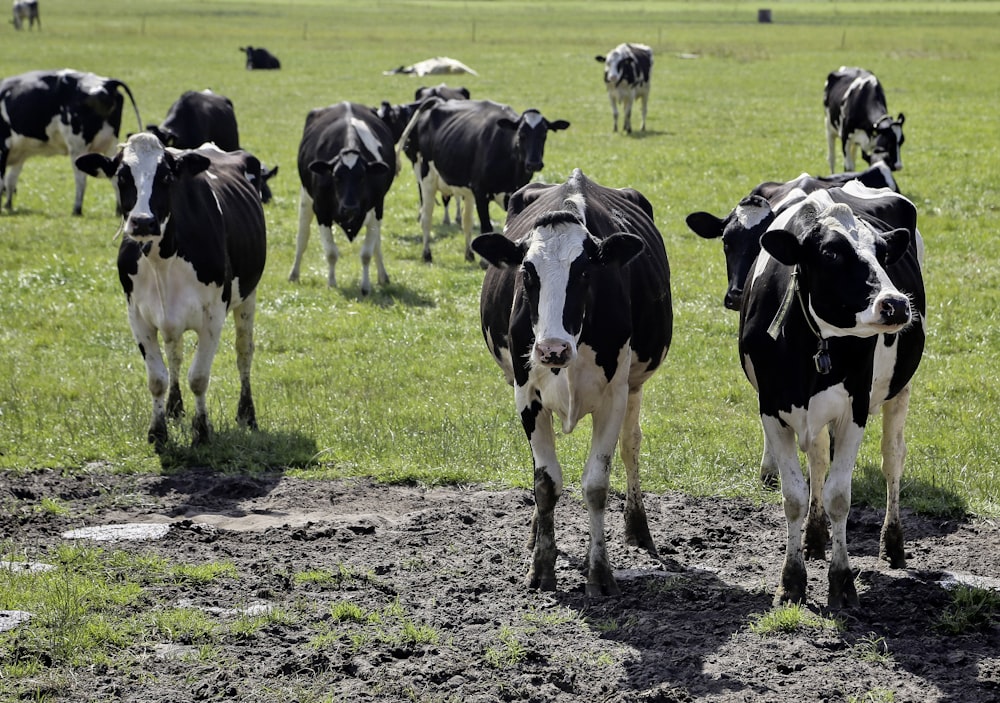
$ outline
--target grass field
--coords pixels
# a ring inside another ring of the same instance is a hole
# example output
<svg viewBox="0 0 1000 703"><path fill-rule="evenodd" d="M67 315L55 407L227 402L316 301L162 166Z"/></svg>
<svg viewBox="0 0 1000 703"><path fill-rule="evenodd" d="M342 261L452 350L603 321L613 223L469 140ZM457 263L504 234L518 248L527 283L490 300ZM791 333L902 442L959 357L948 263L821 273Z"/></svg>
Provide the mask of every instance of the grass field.
<svg viewBox="0 0 1000 703"><path fill-rule="evenodd" d="M735 358L737 316L721 308L726 273L720 247L688 232L683 218L694 209L724 214L759 181L827 171L821 99L825 74L843 64L865 66L882 79L890 111L907 115L901 190L916 203L927 248L928 346L914 385L903 503L920 510L1000 515L1000 441L997 437L1000 347L1000 244L994 232L1000 198L1000 135L995 114L1000 87L1000 2L771 2L773 24L757 23L758 2L437 1L327 2L49 0L42 6L42 32L3 30L0 77L35 69L75 68L125 80L135 94L144 122L158 122L182 91L210 87L234 100L244 146L280 169L268 213L268 267L259 289L254 385L262 431L253 435L234 426L237 380L229 324L209 392L210 416L218 435L210 449L190 451L186 425L170 428L177 444L161 457L145 441L149 404L142 361L131 339L114 264L117 226L110 186L91 180L81 218L70 218L74 182L66 158L30 159L22 174L13 213L0 213L0 468L141 471L205 464L228 470L276 469L299 475L375 475L378 479L530 485L530 455L513 408L512 395L486 351L478 328L479 267L464 262L458 228L436 226L433 266L421 263L415 184L406 168L391 188L383 230L383 249L392 283L362 300L357 250L340 235L339 289L327 290L321 247L314 231L299 285L286 282L294 248L299 187L294 160L305 115L311 108L347 99L369 105L409 101L416 87L440 81L382 74L384 70L437 55L457 57L480 74L449 79L483 97L573 122L570 130L550 135L542 179L560 182L577 166L603 185L636 187L651 200L672 263L676 337L663 371L645 387L644 489L777 499L756 486L761 440L755 397ZM614 133L596 55L625 40L649 43L657 53L647 132L630 138ZM859 460L854 498L877 505L885 498L878 466L879 421L873 421ZM589 437L587 423L559 444L570 487L576 485ZM239 46L269 47L283 61L281 72L246 72ZM134 115L126 108L122 132L136 130Z"/></svg>

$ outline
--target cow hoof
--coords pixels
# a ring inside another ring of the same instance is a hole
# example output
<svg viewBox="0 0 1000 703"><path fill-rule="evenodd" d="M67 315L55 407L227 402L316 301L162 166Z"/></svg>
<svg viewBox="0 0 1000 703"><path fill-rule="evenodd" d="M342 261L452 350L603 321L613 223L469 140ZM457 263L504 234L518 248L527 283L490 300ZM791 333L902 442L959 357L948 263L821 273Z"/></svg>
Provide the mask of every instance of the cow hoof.
<svg viewBox="0 0 1000 703"><path fill-rule="evenodd" d="M192 423L192 447L197 447L208 443L210 439L211 430L206 416L197 416Z"/></svg>
<svg viewBox="0 0 1000 703"><path fill-rule="evenodd" d="M614 597L620 595L620 589L613 578L610 582L600 583L587 583L585 589L585 593L588 598L597 598Z"/></svg>
<svg viewBox="0 0 1000 703"><path fill-rule="evenodd" d="M433 262L431 251L427 250L423 252L423 261L426 263L432 263L432 260Z"/></svg>
<svg viewBox="0 0 1000 703"><path fill-rule="evenodd" d="M905 552L903 546L903 540L902 529L900 525L896 524L891 526L883 526L880 542L880 557L889 562L891 568L896 569L901 569L906 568L906 563Z"/></svg>
<svg viewBox="0 0 1000 703"><path fill-rule="evenodd" d="M534 570L528 572L526 580L527 588L534 590L547 591L551 592L556 590L556 580L554 576L549 576L542 578L535 576Z"/></svg>
<svg viewBox="0 0 1000 703"><path fill-rule="evenodd" d="M149 443L154 445L154 449L157 454L162 454L165 449L168 438L167 426L164 418L162 421L152 423L148 431L147 438Z"/></svg>
<svg viewBox="0 0 1000 703"><path fill-rule="evenodd" d="M848 569L841 572L830 571L829 578L829 589L828 606L832 609L839 609L859 606L859 601L855 586L853 573Z"/></svg>
<svg viewBox="0 0 1000 703"><path fill-rule="evenodd" d="M475 256L474 252L470 249L466 249L465 254L465 259L467 262L471 262L475 261Z"/></svg>
<svg viewBox="0 0 1000 703"><path fill-rule="evenodd" d="M804 603L805 599L807 578L804 564L800 562L786 563L782 570L781 581L775 599L775 604L796 603Z"/></svg>
<svg viewBox="0 0 1000 703"><path fill-rule="evenodd" d="M289 274L288 279L289 282L296 283L299 281L299 273L298 271L294 271Z"/></svg>
<svg viewBox="0 0 1000 703"><path fill-rule="evenodd" d="M82 216L82 209L74 208L72 214L74 216Z"/></svg>

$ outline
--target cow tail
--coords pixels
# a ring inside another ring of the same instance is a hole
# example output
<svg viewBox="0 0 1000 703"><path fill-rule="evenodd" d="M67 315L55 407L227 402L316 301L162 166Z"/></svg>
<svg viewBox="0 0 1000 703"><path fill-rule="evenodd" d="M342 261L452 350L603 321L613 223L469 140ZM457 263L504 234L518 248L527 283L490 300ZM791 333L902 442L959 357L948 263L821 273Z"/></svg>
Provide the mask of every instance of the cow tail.
<svg viewBox="0 0 1000 703"><path fill-rule="evenodd" d="M435 95L422 101L418 106L401 135L395 146L395 152L397 176L401 168L401 161L400 156L403 148L407 142L411 132L414 128L421 113L428 108L445 101Z"/></svg>
<svg viewBox="0 0 1000 703"><path fill-rule="evenodd" d="M137 120L138 128L138 132L144 131L144 127L142 122L137 104L131 91L127 85L122 81L115 79L111 79L110 82L113 86L123 88L129 97L134 109Z"/></svg>

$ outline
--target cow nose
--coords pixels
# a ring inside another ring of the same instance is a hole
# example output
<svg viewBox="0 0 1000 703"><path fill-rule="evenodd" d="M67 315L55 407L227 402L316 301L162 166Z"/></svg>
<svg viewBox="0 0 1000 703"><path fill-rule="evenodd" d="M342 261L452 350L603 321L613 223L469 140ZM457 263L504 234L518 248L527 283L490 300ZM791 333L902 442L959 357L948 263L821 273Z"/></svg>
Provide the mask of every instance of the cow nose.
<svg viewBox="0 0 1000 703"><path fill-rule="evenodd" d="M154 236L158 233L157 222L155 216L151 215L133 215L128 218L128 233L132 236Z"/></svg>
<svg viewBox="0 0 1000 703"><path fill-rule="evenodd" d="M572 359L572 350L569 344L563 341L562 340L543 340L536 342L535 349L537 355L540 361L543 365L554 367L562 367L567 365Z"/></svg>
<svg viewBox="0 0 1000 703"><path fill-rule="evenodd" d="M741 306L743 291L742 289L732 289L727 291L724 300L724 307L730 310L738 311Z"/></svg>
<svg viewBox="0 0 1000 703"><path fill-rule="evenodd" d="M540 161L528 161L526 164L526 169L531 173L538 172L542 170L544 166L544 162Z"/></svg>
<svg viewBox="0 0 1000 703"><path fill-rule="evenodd" d="M879 303L878 311L881 318L885 324L894 325L906 324L910 319L911 314L909 300L904 297L890 297L882 299Z"/></svg>

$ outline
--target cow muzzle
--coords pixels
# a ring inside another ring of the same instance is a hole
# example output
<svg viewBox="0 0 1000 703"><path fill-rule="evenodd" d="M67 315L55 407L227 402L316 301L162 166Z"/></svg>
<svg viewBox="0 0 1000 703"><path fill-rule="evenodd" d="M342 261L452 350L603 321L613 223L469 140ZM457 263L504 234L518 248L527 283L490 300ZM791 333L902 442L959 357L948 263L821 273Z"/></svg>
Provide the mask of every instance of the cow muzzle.
<svg viewBox="0 0 1000 703"><path fill-rule="evenodd" d="M525 161L525 168L529 173L533 173L540 172L544 167L544 163L540 160L536 161L532 160L533 161Z"/></svg>
<svg viewBox="0 0 1000 703"><path fill-rule="evenodd" d="M575 357L575 351L572 345L566 341L555 339L546 339L535 342L534 353L537 360L543 365L548 367L559 368L567 366Z"/></svg>
<svg viewBox="0 0 1000 703"><path fill-rule="evenodd" d="M135 238L156 236L160 234L158 219L152 215L130 215L127 219L125 225L125 234L131 237Z"/></svg>
<svg viewBox="0 0 1000 703"><path fill-rule="evenodd" d="M905 296L893 295L895 296L886 296L876 301L876 312L881 323L888 326L906 326L911 320L912 313L910 302Z"/></svg>

